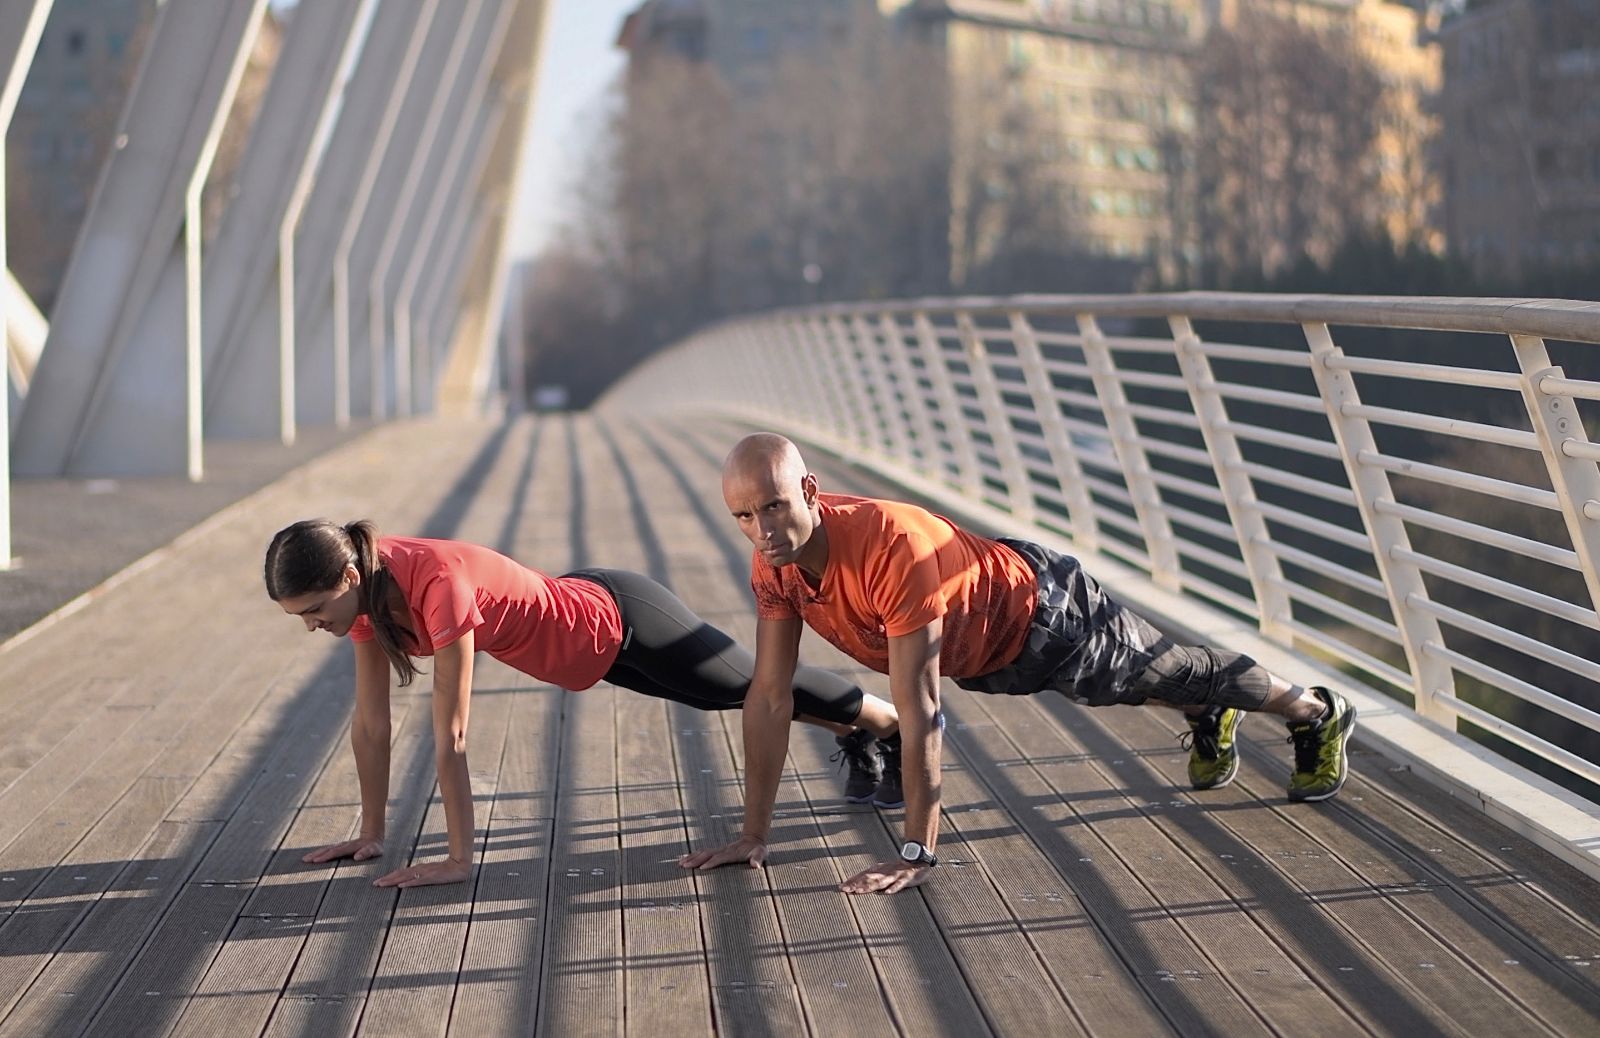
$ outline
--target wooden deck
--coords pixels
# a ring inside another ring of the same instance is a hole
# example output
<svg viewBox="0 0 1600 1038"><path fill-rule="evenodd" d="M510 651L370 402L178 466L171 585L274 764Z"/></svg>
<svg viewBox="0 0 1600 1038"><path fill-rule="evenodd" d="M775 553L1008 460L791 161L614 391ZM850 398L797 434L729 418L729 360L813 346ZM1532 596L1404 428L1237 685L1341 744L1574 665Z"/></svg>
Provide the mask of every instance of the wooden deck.
<svg viewBox="0 0 1600 1038"><path fill-rule="evenodd" d="M398 863L441 853L444 821L434 793L426 682L396 694L389 855L379 864L305 867L301 853L352 832L359 796L347 736L350 665L345 647L297 628L260 591L260 553L275 528L309 514L374 517L387 530L480 540L551 572L586 563L640 569L668 582L708 618L748 640L753 629L743 543L720 507L716 467L735 432L722 426L633 428L582 417L525 418L507 427L434 423L383 428L315 462L232 510L90 604L0 650L0 1036L79 1035L865 1035L1593 1035L1600 1032L1600 888L1357 744L1350 785L1329 805L1286 804L1287 749L1278 725L1253 719L1239 782L1203 795L1187 790L1176 714L1150 709L1081 710L1056 697L983 697L949 689L940 872L923 889L894 897L846 898L834 885L898 843L897 813L843 805L829 737L809 730L795 738L769 868L686 875L673 859L734 833L740 816L738 714L705 714L607 687L569 696L484 660L474 697L470 750L482 850L472 885L379 891L369 881ZM835 489L874 490L853 472L817 465ZM808 661L848 668L826 644L808 638ZM847 668L881 694L883 679Z"/></svg>

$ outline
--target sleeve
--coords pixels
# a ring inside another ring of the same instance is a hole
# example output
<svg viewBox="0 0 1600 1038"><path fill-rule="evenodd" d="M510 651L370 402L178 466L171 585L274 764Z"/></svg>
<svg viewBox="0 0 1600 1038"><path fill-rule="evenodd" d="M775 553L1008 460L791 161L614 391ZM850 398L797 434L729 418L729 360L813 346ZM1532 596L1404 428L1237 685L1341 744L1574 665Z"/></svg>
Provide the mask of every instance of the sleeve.
<svg viewBox="0 0 1600 1038"><path fill-rule="evenodd" d="M757 554L752 557L751 586L756 600L758 620L778 620L794 618L799 615L783 592L777 571Z"/></svg>
<svg viewBox="0 0 1600 1038"><path fill-rule="evenodd" d="M347 635L352 642L366 642L374 640L375 636L370 619L367 615L358 615Z"/></svg>
<svg viewBox="0 0 1600 1038"><path fill-rule="evenodd" d="M882 556L881 571L872 582L877 608L883 619L885 633L890 637L899 637L913 632L944 616L947 611L938 559L933 545L926 537L911 531L900 531L890 540L887 551Z"/></svg>
<svg viewBox="0 0 1600 1038"><path fill-rule="evenodd" d="M429 578L423 586L419 600L419 608L435 651L454 642L469 630L474 629L483 622L483 617L477 606L475 586L463 574L442 570Z"/></svg>

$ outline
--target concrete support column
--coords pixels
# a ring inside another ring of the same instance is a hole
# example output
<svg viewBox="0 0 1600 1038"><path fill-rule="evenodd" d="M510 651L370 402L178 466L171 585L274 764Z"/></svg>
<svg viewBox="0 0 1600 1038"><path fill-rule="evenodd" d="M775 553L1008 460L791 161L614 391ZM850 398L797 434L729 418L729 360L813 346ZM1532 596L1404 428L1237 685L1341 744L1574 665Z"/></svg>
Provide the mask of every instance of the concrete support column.
<svg viewBox="0 0 1600 1038"><path fill-rule="evenodd" d="M0 278L10 281L6 247L7 232L4 206L6 161L5 138L27 73L32 63L43 28L54 0L0 0ZM0 569L10 568L12 562L10 489L11 407L13 392L21 401L20 380L12 371L12 349L9 343L11 285L0 285L0 364L5 369L6 392L0 395Z"/></svg>
<svg viewBox="0 0 1600 1038"><path fill-rule="evenodd" d="M392 322L397 363L410 366L413 411L431 411L435 395L432 341L419 332L421 326L414 320L416 297L423 272L436 258L444 216L473 183L466 176L485 143L497 136L504 107L498 98L490 96L491 73L500 53L516 7L515 0L488 0L479 18L484 35L474 39L460 85L466 89L449 132L441 143L443 161L435 178L423 184L417 208L421 213L413 234L400 238L395 263L400 275L393 295Z"/></svg>
<svg viewBox="0 0 1600 1038"><path fill-rule="evenodd" d="M325 0L300 6L292 19L237 176L234 195L206 258L202 345L206 431L213 436L270 439L291 443L295 434L293 336L282 334L277 290L280 235L293 210L302 205L341 95L340 79L358 51L358 31L378 0Z"/></svg>
<svg viewBox="0 0 1600 1038"><path fill-rule="evenodd" d="M367 352L351 356L340 283L346 280L347 241L360 225L440 0L380 0L341 100L338 116L327 141L289 253L292 268L297 422L345 426L353 413L368 413Z"/></svg>
<svg viewBox="0 0 1600 1038"><path fill-rule="evenodd" d="M47 343L24 407L14 458L19 472L42 475L202 474L200 348L200 193L266 5L266 0L168 0L161 8L111 153L62 282Z"/></svg>
<svg viewBox="0 0 1600 1038"><path fill-rule="evenodd" d="M486 231L487 269L481 281L470 284L470 298L464 299L459 311L465 316L459 325L453 320L446 326L454 329L440 385L440 411L471 412L481 408L488 393L505 301L511 227L516 220L506 219L491 224ZM513 192L519 182L528 120L548 5L547 0L519 0L494 76L508 105L501 134L506 158L492 161L485 173L484 194L489 200L499 199L508 216L514 216Z"/></svg>

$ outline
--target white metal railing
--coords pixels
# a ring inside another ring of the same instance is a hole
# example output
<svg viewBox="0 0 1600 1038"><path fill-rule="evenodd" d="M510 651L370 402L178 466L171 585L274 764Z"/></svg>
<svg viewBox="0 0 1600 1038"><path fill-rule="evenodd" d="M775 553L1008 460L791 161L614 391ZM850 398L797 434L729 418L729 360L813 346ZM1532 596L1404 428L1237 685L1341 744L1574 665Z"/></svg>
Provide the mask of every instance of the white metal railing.
<svg viewBox="0 0 1600 1038"><path fill-rule="evenodd" d="M1460 717L1583 779L1600 784L1600 613L1600 449L1587 438L1584 418L1600 395L1600 302L1185 293L1141 296L1028 296L820 306L724 322L653 358L612 390L601 406L637 413L674 409L709 411L799 430L860 456L904 465L973 499L1070 538L1081 555L1110 557L1145 572L1153 582L1250 618L1270 640L1331 661L1452 728Z"/></svg>

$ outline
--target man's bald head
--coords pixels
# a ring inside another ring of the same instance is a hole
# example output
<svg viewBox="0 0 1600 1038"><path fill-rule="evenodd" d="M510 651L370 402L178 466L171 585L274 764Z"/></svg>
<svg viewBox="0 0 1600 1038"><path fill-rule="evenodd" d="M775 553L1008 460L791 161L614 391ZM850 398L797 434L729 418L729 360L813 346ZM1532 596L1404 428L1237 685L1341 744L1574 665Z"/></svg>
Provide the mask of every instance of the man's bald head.
<svg viewBox="0 0 1600 1038"><path fill-rule="evenodd" d="M797 446L785 437L775 433L763 432L748 435L739 441L729 453L722 468L725 487L730 480L741 481L754 479L770 478L776 487L786 488L798 484L808 472Z"/></svg>
<svg viewBox="0 0 1600 1038"><path fill-rule="evenodd" d="M816 479L809 473L797 447L788 438L772 433L755 433L740 440L726 458L723 469L723 491L726 504L745 535L768 562L775 567L825 556L825 537L813 546L812 539L820 521Z"/></svg>

